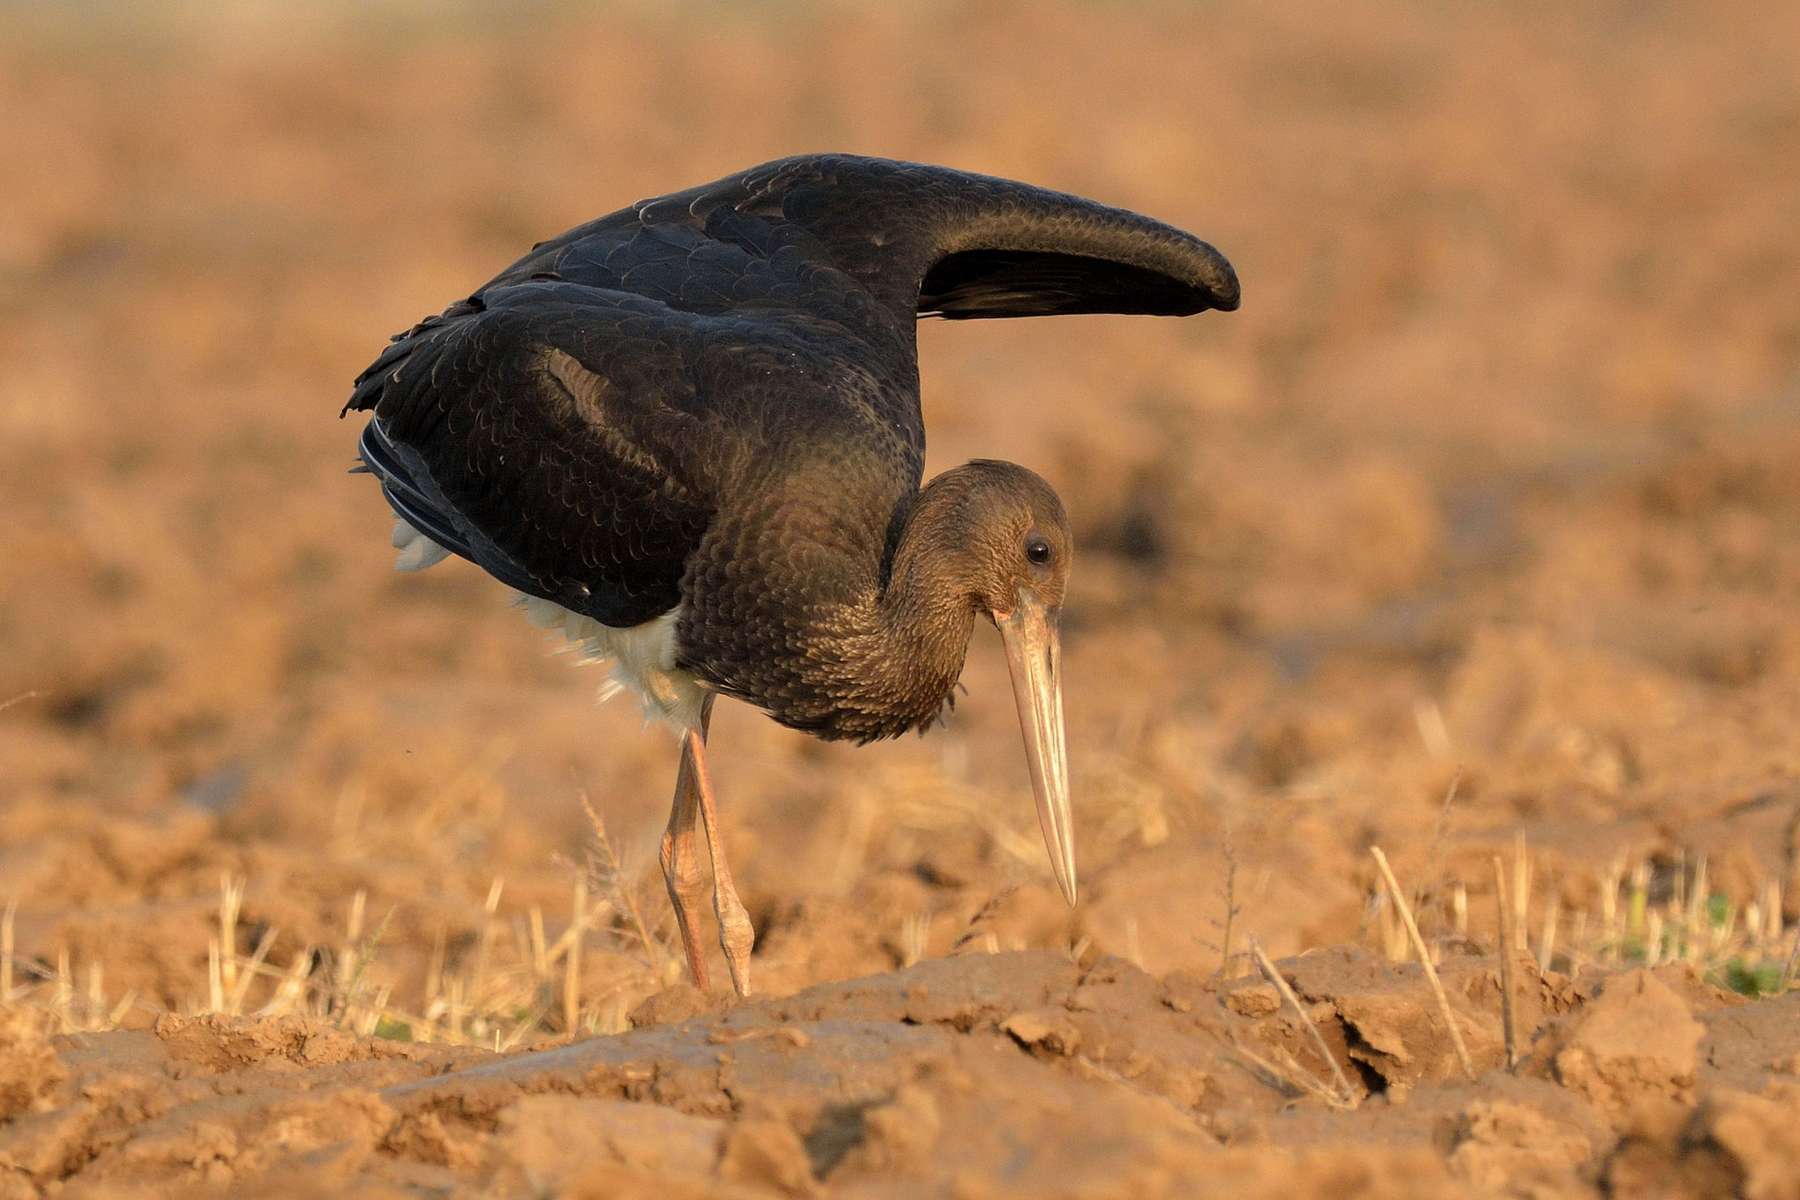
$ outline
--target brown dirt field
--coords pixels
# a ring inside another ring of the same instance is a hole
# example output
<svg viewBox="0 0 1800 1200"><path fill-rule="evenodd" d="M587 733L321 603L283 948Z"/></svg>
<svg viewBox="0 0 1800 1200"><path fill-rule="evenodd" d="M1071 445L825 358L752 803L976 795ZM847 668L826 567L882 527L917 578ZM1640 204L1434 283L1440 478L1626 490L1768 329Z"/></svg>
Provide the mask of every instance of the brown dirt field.
<svg viewBox="0 0 1800 1200"><path fill-rule="evenodd" d="M1059 3L441 8L397 1L374 6L6 6L0 18L0 733L0 1195L1127 1196L1800 1195L1800 993L1791 989L1800 871L1800 9L1765 6ZM465 292L533 241L615 206L782 154L827 147L947 163L1075 190L1167 218L1220 245L1244 278L1244 310L1182 322L1103 317L920 327L932 471L981 455L1036 465L1068 501L1081 551L1064 629L1083 902L1062 905L1039 844L999 651L978 633L953 722L926 738L860 749L811 742L740 706L720 706L713 755L737 877L759 931L751 1002L684 986L653 854L676 764L671 741L569 667L472 567L394 575L384 507L367 479L346 477L357 428L334 413L386 335ZM1391 859L1445 989L1436 1000L1369 851ZM1501 952L1496 858L1518 944ZM1248 952L1254 939L1295 994L1287 1002ZM1516 1064L1506 1064L1502 991L1512 999Z"/></svg>

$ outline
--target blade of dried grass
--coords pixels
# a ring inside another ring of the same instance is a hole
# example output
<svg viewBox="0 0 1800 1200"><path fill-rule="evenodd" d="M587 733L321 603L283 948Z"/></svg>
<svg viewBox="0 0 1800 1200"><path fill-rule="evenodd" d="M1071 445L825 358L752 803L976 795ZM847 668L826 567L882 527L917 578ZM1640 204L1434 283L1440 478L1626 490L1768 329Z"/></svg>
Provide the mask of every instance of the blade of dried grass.
<svg viewBox="0 0 1800 1200"><path fill-rule="evenodd" d="M1556 892L1552 891L1547 905L1536 958L1542 971L1550 969L1557 942L1557 938L1560 921L1560 897Z"/></svg>
<svg viewBox="0 0 1800 1200"><path fill-rule="evenodd" d="M1630 863L1624 854L1615 857L1613 865L1602 878L1601 898L1601 915L1607 941L1621 944L1629 932L1630 920L1628 887L1632 871Z"/></svg>
<svg viewBox="0 0 1800 1200"><path fill-rule="evenodd" d="M571 934L564 962L562 1002L564 1031L571 1035L577 1032L580 1014L580 1003L582 932L587 906L587 891L585 879L577 877L573 884Z"/></svg>
<svg viewBox="0 0 1800 1200"><path fill-rule="evenodd" d="M1498 915L1498 945L1501 988L1503 1034L1507 1067L1511 1071L1517 1064L1514 1001L1513 938L1510 907L1507 891L1505 866L1499 855L1493 855L1492 860L1496 889L1496 903Z"/></svg>
<svg viewBox="0 0 1800 1200"><path fill-rule="evenodd" d="M1259 968L1294 1012L1320 1054L1331 1069L1341 1103L1354 1108L1356 1101L1355 1092L1317 1027L1290 986L1253 937L1250 942L1250 951Z"/></svg>
<svg viewBox="0 0 1800 1200"><path fill-rule="evenodd" d="M479 989L488 976L495 937L496 916L504 886L503 878L495 876L483 906L483 917L478 936L472 976L473 985Z"/></svg>
<svg viewBox="0 0 1800 1200"><path fill-rule="evenodd" d="M604 821L594 807L588 794L584 791L579 794L580 803L593 831L599 858L590 857L590 876L602 894L606 896L616 912L624 914L631 930L649 960L653 970L660 972L670 958L662 944L652 936L632 888L627 885L621 861L610 838ZM596 863L603 864L604 870L596 869Z"/></svg>
<svg viewBox="0 0 1800 1200"><path fill-rule="evenodd" d="M1521 833L1515 836L1513 881L1511 896L1514 906L1513 925L1518 948L1528 950L1529 910L1532 888L1532 861L1527 851L1525 836Z"/></svg>
<svg viewBox="0 0 1800 1200"><path fill-rule="evenodd" d="M1690 943L1704 939L1710 931L1708 906L1710 898L1710 891L1708 875L1709 865L1707 856L1703 853L1697 855L1692 884L1689 892L1686 916L1687 938Z"/></svg>
<svg viewBox="0 0 1800 1200"><path fill-rule="evenodd" d="M902 968L910 967L924 958L928 948L930 925L930 913L923 911L910 913L903 917L898 938L899 964Z"/></svg>
<svg viewBox="0 0 1800 1200"><path fill-rule="evenodd" d="M106 1008L104 1001L104 965L98 958L90 960L87 965L86 1009L83 1022L84 1028L99 1031Z"/></svg>
<svg viewBox="0 0 1800 1200"><path fill-rule="evenodd" d="M1377 846L1371 846L1370 850L1393 902L1397 907L1429 985L1435 996L1458 1059L1467 1077L1472 1080L1476 1078L1476 1073L1442 984L1406 899L1383 851Z"/></svg>
<svg viewBox="0 0 1800 1200"><path fill-rule="evenodd" d="M218 935L214 934L208 940L207 980L208 986L208 1012L223 1012L225 992L222 970L222 952Z"/></svg>
<svg viewBox="0 0 1800 1200"><path fill-rule="evenodd" d="M1125 918L1125 940L1124 955L1128 961L1141 970L1145 970L1142 950L1140 926L1136 916L1132 915Z"/></svg>
<svg viewBox="0 0 1800 1200"><path fill-rule="evenodd" d="M528 950L535 975L540 979L546 979L551 974L544 918L541 907L533 904L528 910L529 927Z"/></svg>
<svg viewBox="0 0 1800 1200"><path fill-rule="evenodd" d="M1221 960L1215 975L1215 981L1223 981L1231 969L1235 920L1240 910L1235 893L1238 864L1232 829L1227 825L1224 839L1223 852L1227 867L1224 880L1225 915L1221 939Z"/></svg>
<svg viewBox="0 0 1800 1200"><path fill-rule="evenodd" d="M374 963L396 909L390 906L372 931L355 942L350 949L350 966L346 979L341 976L342 1002L336 1015L341 1025L354 1025L354 1019L351 1015L352 1008L363 1003L364 980L366 972ZM366 897L359 889L353 908L353 926L360 930ZM368 1032L373 1033L372 1024Z"/></svg>
<svg viewBox="0 0 1800 1200"><path fill-rule="evenodd" d="M228 1012L234 1015L241 1013L250 988L263 971L266 957L272 947L279 930L271 925L264 932L242 970L233 983L227 998Z"/></svg>
<svg viewBox="0 0 1800 1200"><path fill-rule="evenodd" d="M1460 767L1455 772L1446 787L1425 860L1431 863L1441 862L1441 853L1456 798L1462 782L1463 775ZM1425 881L1420 881L1416 886L1411 902L1415 910L1422 909L1425 904L1427 885Z"/></svg>
<svg viewBox="0 0 1800 1200"><path fill-rule="evenodd" d="M998 911L1003 903L1017 891L1017 885L1009 885L990 895L970 917L964 929L952 945L950 953L954 955L962 951L966 946L988 934L989 938L989 953L996 952L987 924Z"/></svg>
<svg viewBox="0 0 1800 1200"><path fill-rule="evenodd" d="M222 993L227 995L234 991L237 978L236 949L237 945L237 925L242 909L245 881L228 871L220 875L220 899L218 911L218 936L221 953L219 968Z"/></svg>
<svg viewBox="0 0 1800 1200"><path fill-rule="evenodd" d="M437 998L442 993L447 954L447 929L441 922L435 927L431 951L428 960L425 982L424 994L428 1002Z"/></svg>
<svg viewBox="0 0 1800 1200"><path fill-rule="evenodd" d="M314 947L305 946L296 952L287 968L283 969L266 964L257 973L266 973L275 980L273 991L265 1003L255 1012L262 1016L282 1015L295 1011L304 997L307 979L314 953Z"/></svg>
<svg viewBox="0 0 1800 1200"><path fill-rule="evenodd" d="M0 1003L10 1002L13 991L15 940L15 927L17 908L17 897L8 899L3 912L0 912Z"/></svg>
<svg viewBox="0 0 1800 1200"><path fill-rule="evenodd" d="M52 1003L52 1011L57 1018L60 1031L66 1033L75 1031L72 1011L73 1001L73 977L70 952L66 945L58 948Z"/></svg>
<svg viewBox="0 0 1800 1200"><path fill-rule="evenodd" d="M1277 1084L1286 1086L1297 1092L1314 1096L1332 1108L1341 1111L1349 1111L1358 1107L1355 1099L1347 1099L1333 1088L1328 1087L1310 1074L1284 1049L1276 1048L1277 1059L1265 1057L1249 1047L1241 1036L1234 1032L1230 1036L1233 1050Z"/></svg>

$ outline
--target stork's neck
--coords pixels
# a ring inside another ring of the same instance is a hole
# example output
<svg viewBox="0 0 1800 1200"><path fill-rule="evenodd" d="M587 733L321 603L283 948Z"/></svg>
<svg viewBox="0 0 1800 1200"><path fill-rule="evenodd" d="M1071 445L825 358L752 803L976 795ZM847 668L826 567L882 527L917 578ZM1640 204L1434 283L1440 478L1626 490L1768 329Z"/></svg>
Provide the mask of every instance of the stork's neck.
<svg viewBox="0 0 1800 1200"><path fill-rule="evenodd" d="M867 740L901 734L931 723L949 700L963 667L975 617L968 591L955 581L953 539L928 489L898 505L891 520L873 511L859 521L841 511L821 512L810 497L792 492L758 514L717 526L701 550L699 570L692 571L680 636L684 664L724 692L764 708L778 721L829 738Z"/></svg>
<svg viewBox="0 0 1800 1200"><path fill-rule="evenodd" d="M949 555L954 551L932 509L915 501L907 515L887 567L887 580L875 605L873 661L864 662L871 679L881 680L884 692L893 698L889 716L897 722L896 733L928 724L949 701L965 662L976 613L968 591L957 579Z"/></svg>

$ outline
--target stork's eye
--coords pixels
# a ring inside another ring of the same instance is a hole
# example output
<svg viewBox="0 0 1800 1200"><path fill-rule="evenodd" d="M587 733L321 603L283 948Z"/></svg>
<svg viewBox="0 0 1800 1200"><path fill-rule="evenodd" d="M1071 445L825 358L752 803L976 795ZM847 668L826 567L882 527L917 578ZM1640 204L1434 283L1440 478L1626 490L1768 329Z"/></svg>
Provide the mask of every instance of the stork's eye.
<svg viewBox="0 0 1800 1200"><path fill-rule="evenodd" d="M1026 556L1033 565L1043 565L1048 563L1052 556L1052 548L1045 538L1034 536L1027 540L1025 550Z"/></svg>

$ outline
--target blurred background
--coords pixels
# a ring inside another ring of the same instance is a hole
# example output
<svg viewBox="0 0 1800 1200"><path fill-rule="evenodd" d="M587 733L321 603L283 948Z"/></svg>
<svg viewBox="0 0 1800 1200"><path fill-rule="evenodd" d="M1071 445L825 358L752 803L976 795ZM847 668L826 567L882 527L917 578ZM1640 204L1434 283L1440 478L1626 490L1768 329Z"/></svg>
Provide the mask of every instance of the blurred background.
<svg viewBox="0 0 1800 1200"><path fill-rule="evenodd" d="M1243 310L1185 321L1093 317L919 327L931 473L979 455L1032 464L1063 492L1078 534L1065 678L1085 900L1072 914L1057 897L1039 841L997 640L980 629L950 728L865 750L808 741L740 705L721 705L713 759L735 868L759 931L758 980L775 991L970 949L1036 946L1210 973L1252 933L1277 952L1384 938L1366 847L1382 843L1444 937L1504 850L1565 959L1614 952L1594 934L1619 890L1716 895L1732 910L1800 916L1800 186L1800 9L1764 5L1058 2L448 4L0 5L0 900L14 902L15 985L86 997L90 1023L219 1004L222 979L244 969L247 1005L293 987L360 955L388 1010L482 1039L487 1009L606 1029L678 974L654 852L675 773L675 746L625 702L595 708L595 688L471 566L395 575L385 504L351 466L359 422L336 419L351 380L392 334L478 284L534 242L602 212L793 152L834 149L942 163L1079 192L1181 225L1222 248L1244 280ZM521 1007L576 915L588 944L576 1009Z"/></svg>

